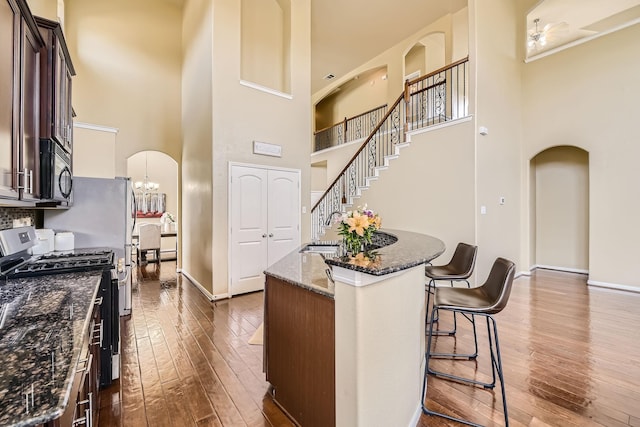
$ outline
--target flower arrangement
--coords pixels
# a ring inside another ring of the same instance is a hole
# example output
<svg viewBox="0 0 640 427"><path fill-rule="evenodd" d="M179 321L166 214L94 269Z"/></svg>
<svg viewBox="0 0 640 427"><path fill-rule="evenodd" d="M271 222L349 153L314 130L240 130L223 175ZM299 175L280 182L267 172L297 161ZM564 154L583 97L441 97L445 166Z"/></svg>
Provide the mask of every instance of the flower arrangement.
<svg viewBox="0 0 640 427"><path fill-rule="evenodd" d="M362 209L359 206L356 210L347 212L335 221L340 222L338 234L343 236L345 245L347 252L354 255L364 250L364 244L371 244L371 238L374 232L381 227L381 217L365 205Z"/></svg>
<svg viewBox="0 0 640 427"><path fill-rule="evenodd" d="M160 222L164 224L164 223L168 223L168 224L176 222L174 217L171 213L167 212L166 212L164 213L163 213L160 219Z"/></svg>

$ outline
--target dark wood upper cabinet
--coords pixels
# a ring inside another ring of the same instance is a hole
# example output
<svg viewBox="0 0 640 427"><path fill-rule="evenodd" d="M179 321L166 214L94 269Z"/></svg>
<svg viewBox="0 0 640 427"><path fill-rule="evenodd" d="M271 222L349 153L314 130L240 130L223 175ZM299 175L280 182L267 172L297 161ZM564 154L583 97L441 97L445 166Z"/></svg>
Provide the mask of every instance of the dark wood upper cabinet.
<svg viewBox="0 0 640 427"><path fill-rule="evenodd" d="M67 152L72 153L72 116L73 112L71 103L72 85L72 77L76 73L72 63L60 23L39 17L34 17L44 40L44 47L41 54L44 59L41 64L42 78L40 94L41 104L41 124L40 129L41 137L56 140Z"/></svg>
<svg viewBox="0 0 640 427"><path fill-rule="evenodd" d="M44 44L29 8L24 0L0 0L0 77L0 143L0 199L37 199L39 195L39 165L40 61L40 52Z"/></svg>

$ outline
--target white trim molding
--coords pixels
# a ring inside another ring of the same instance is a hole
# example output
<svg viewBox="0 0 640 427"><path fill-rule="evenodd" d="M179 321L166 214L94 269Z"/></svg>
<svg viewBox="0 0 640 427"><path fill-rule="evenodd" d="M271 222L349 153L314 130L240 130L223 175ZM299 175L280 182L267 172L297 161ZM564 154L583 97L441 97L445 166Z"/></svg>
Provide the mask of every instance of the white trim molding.
<svg viewBox="0 0 640 427"><path fill-rule="evenodd" d="M194 278L188 273L181 268L180 273L181 274L198 289L202 292L204 296L208 298L209 301L213 301L215 300L227 298L227 294L219 295L213 295L206 289Z"/></svg>
<svg viewBox="0 0 640 427"><path fill-rule="evenodd" d="M267 87L251 82L243 80L240 80L239 83L244 86L254 89L277 96L287 99L292 100L293 96L289 94Z"/></svg>
<svg viewBox="0 0 640 427"><path fill-rule="evenodd" d="M75 120L73 124L74 128L79 128L92 130L111 133L117 134L120 130L117 128L106 126L94 124L79 122L75 122Z"/></svg>
<svg viewBox="0 0 640 427"><path fill-rule="evenodd" d="M532 271L536 269L543 269L559 271L571 273L581 274L588 275L590 271L583 269L579 269L567 267L558 266L542 265L535 265L533 266L532 267Z"/></svg>
<svg viewBox="0 0 640 427"><path fill-rule="evenodd" d="M640 293L640 287L626 285L610 283L592 280L588 280L587 285L594 287L625 291L630 292L636 293Z"/></svg>

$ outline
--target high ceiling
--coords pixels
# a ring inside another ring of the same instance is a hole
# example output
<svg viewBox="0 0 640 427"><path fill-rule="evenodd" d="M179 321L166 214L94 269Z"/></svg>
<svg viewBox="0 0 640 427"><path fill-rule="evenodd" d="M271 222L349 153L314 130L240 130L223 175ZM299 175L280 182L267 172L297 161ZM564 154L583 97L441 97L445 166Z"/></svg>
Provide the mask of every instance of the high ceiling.
<svg viewBox="0 0 640 427"><path fill-rule="evenodd" d="M311 0L311 92L316 92L330 83L322 78L328 74L332 74L339 78L448 13L457 11L467 5L467 0L405 0L399 2L376 0Z"/></svg>
<svg viewBox="0 0 640 427"><path fill-rule="evenodd" d="M536 32L534 20L539 19L537 32L545 35L545 44L533 43L528 50L528 56L533 56L582 38L593 36L631 22L640 18L640 0L544 0L537 4L535 8L531 10L527 16L527 23L530 40Z"/></svg>

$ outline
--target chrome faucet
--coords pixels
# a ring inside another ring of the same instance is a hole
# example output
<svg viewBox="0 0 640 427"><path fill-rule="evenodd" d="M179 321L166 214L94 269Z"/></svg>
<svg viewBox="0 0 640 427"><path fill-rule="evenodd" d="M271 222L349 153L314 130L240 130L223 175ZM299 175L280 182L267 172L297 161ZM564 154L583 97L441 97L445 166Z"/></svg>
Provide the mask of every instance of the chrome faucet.
<svg viewBox="0 0 640 427"><path fill-rule="evenodd" d="M333 215L338 214L342 215L342 212L340 211L335 211L331 213L330 213L326 222L325 225L328 226L332 223L331 222Z"/></svg>

